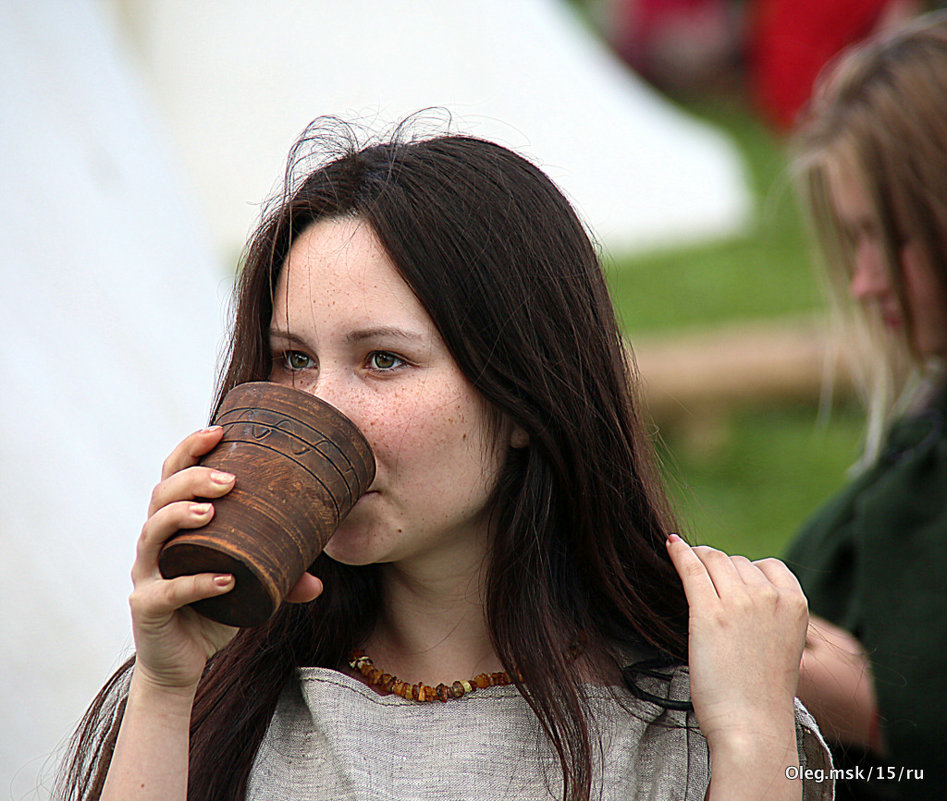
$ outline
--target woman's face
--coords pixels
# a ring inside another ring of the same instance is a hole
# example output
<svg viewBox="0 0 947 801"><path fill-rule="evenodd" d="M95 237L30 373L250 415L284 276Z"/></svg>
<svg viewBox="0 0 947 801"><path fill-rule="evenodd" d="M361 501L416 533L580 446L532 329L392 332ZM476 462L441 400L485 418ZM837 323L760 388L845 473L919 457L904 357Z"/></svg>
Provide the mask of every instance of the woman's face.
<svg viewBox="0 0 947 801"><path fill-rule="evenodd" d="M893 332L901 332L911 340L917 352L923 357L947 353L947 320L945 316L945 291L920 244L909 242L903 246L899 255L905 302L910 310L911 328L905 331L907 323L898 294L885 258L882 229L879 217L869 198L858 170L846 160L841 158L829 163L827 174L831 198L840 223L853 248L853 266L849 289L853 297L868 309L875 308L885 326Z"/></svg>
<svg viewBox="0 0 947 801"><path fill-rule="evenodd" d="M488 500L496 482L509 438L508 432L502 446L491 438L486 403L460 372L426 311L402 279L367 224L354 218L326 220L312 225L295 241L276 287L270 337L273 365L269 380L308 391L339 409L357 425L369 442L376 458L376 476L368 492L360 499L325 548L328 555L346 564L390 562L427 557L452 565L461 553L480 559L487 544Z"/></svg>

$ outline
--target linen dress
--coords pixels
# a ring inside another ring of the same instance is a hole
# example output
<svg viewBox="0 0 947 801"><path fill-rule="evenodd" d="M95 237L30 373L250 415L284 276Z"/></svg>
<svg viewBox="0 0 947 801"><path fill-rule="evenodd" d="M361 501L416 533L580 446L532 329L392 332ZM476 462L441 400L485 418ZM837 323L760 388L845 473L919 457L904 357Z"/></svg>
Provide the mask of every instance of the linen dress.
<svg viewBox="0 0 947 801"><path fill-rule="evenodd" d="M296 679L284 691L254 763L247 794L247 801L485 801L490 800L545 801L561 799L562 785L558 759L530 708L514 686L494 686L447 702L418 703L393 695L381 696L358 679L325 668L299 668ZM633 697L627 689L585 686L594 721L592 735L594 755L592 798L607 801L703 801L709 781L709 755L692 713L669 710ZM797 701L797 739L800 767L825 779L804 781L805 801L829 801L832 797L829 753L811 717ZM689 698L687 667L674 670L669 682L642 678L640 685L658 697ZM777 781L800 781L780 776Z"/></svg>

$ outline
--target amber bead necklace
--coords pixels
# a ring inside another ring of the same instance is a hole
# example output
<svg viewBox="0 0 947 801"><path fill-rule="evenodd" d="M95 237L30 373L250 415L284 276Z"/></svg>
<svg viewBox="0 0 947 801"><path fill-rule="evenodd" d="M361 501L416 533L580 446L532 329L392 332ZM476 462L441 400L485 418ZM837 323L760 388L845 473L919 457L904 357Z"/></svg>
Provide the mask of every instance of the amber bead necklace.
<svg viewBox="0 0 947 801"><path fill-rule="evenodd" d="M488 674L482 673L468 680L455 681L451 685L439 684L435 687L422 684L409 684L392 675L375 668L373 661L364 652L357 650L352 652L349 664L351 668L358 671L370 686L377 687L383 691L396 694L408 700L427 702L438 700L442 702L462 697L466 694L492 686L503 686L513 683L506 672Z"/></svg>

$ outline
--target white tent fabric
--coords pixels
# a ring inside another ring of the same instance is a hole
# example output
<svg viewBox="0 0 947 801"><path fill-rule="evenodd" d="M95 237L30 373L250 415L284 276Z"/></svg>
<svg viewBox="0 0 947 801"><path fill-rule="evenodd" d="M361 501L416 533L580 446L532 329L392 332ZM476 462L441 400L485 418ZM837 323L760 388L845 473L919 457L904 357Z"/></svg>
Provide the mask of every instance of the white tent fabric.
<svg viewBox="0 0 947 801"><path fill-rule="evenodd" d="M421 109L439 105L455 115L456 128L510 145L543 166L569 195L596 234L611 251L631 250L732 232L746 222L750 204L742 167L731 143L713 129L679 112L632 74L582 26L563 0L456 0L435 4L404 0L243 0L238 3L152 0L127 9L139 56L199 193L218 246L238 248L257 209L252 205L270 191L289 145L310 119L325 114L365 120L371 125L396 122Z"/></svg>
<svg viewBox="0 0 947 801"><path fill-rule="evenodd" d="M97 7L86 0L26 0L0 3L0 276L0 536L4 568L0 605L0 798L48 798L40 777L58 743L70 733L84 709L130 644L127 602L134 545L161 462L178 440L207 421L221 324L221 296L230 286L225 270L215 265L167 168L142 99Z"/></svg>

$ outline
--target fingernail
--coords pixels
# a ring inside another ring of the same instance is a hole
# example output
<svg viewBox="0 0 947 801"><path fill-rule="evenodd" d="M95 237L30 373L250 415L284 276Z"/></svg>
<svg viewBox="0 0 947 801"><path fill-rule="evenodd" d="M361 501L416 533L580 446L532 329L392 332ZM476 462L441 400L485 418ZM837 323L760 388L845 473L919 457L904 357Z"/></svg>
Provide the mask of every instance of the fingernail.
<svg viewBox="0 0 947 801"><path fill-rule="evenodd" d="M216 586L221 588L229 586L233 581L233 575L216 575L213 580Z"/></svg>
<svg viewBox="0 0 947 801"><path fill-rule="evenodd" d="M211 503L192 503L189 508L189 511L196 516L203 516L209 513L211 509Z"/></svg>
<svg viewBox="0 0 947 801"><path fill-rule="evenodd" d="M222 428L220 425L212 425L202 429L200 433L212 433L218 431Z"/></svg>
<svg viewBox="0 0 947 801"><path fill-rule="evenodd" d="M211 480L216 483L223 485L225 485L233 482L235 477L231 474L216 471L211 474Z"/></svg>
<svg viewBox="0 0 947 801"><path fill-rule="evenodd" d="M668 544L677 542L681 541L681 537L673 532L668 534L667 541Z"/></svg>

